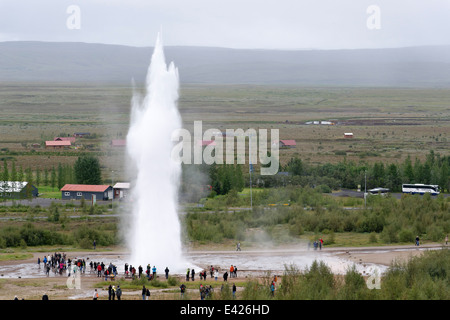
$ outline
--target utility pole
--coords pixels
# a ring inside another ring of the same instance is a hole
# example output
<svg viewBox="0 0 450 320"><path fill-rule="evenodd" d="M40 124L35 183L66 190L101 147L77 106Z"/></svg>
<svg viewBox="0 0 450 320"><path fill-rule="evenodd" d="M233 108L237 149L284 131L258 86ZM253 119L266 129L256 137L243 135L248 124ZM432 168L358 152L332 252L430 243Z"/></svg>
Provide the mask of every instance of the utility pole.
<svg viewBox="0 0 450 320"><path fill-rule="evenodd" d="M249 166L250 184L250 190L251 206L251 210L252 208L252 176L253 166L251 162L251 146L250 135L249 137Z"/></svg>
<svg viewBox="0 0 450 320"><path fill-rule="evenodd" d="M364 196L364 208L366 208L366 204L367 192L366 190L367 186L367 170L365 170L365 181Z"/></svg>
<svg viewBox="0 0 450 320"><path fill-rule="evenodd" d="M113 212L113 208L114 192L114 172L112 169L111 173L112 171L112 176L111 180L112 186L112 199L111 208L111 212Z"/></svg>

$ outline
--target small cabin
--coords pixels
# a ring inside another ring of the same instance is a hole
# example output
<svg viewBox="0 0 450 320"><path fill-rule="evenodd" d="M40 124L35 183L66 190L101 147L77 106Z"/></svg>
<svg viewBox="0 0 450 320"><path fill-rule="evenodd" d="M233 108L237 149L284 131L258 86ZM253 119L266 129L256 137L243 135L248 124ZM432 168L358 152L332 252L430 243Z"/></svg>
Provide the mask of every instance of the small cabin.
<svg viewBox="0 0 450 320"><path fill-rule="evenodd" d="M113 191L114 199L120 199L128 197L128 196L130 192L130 183L126 182L117 182L113 187Z"/></svg>
<svg viewBox="0 0 450 320"><path fill-rule="evenodd" d="M90 136L90 132L76 132L72 135L75 137L79 137L80 138Z"/></svg>
<svg viewBox="0 0 450 320"><path fill-rule="evenodd" d="M285 147L292 148L296 146L296 141L294 140L280 140L280 145L281 147Z"/></svg>
<svg viewBox="0 0 450 320"><path fill-rule="evenodd" d="M124 139L116 139L111 141L111 146L114 147L125 147L126 145L126 140Z"/></svg>
<svg viewBox="0 0 450 320"><path fill-rule="evenodd" d="M85 200L90 200L94 198L97 200L108 200L112 199L113 195L113 188L108 185L86 185L70 184L66 184L61 190L62 200L69 200L74 199L78 200L82 198L87 199Z"/></svg>
<svg viewBox="0 0 450 320"><path fill-rule="evenodd" d="M67 140L65 141L58 140L56 141L46 141L45 144L46 148L51 148L55 149L68 148L71 146L71 142Z"/></svg>

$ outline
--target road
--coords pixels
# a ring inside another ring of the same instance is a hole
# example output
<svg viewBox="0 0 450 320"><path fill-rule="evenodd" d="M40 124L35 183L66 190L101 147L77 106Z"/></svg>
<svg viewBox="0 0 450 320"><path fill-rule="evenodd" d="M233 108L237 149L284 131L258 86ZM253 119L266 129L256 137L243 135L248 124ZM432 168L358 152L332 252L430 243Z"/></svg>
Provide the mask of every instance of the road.
<svg viewBox="0 0 450 320"><path fill-rule="evenodd" d="M364 193L363 191L359 192L354 190L345 189L339 190L341 191L331 193L331 195L338 197L349 197L360 198L364 198ZM399 192L400 193L390 193L391 196L397 199L401 199L403 193ZM447 194L443 193L444 198L450 196L450 194ZM435 196L431 196L434 197L435 199Z"/></svg>
<svg viewBox="0 0 450 320"><path fill-rule="evenodd" d="M20 200L8 201L0 203L0 206L11 206L16 205L33 206L31 207L36 206L38 205L44 208L48 208L53 203L65 205L68 204L68 203L78 207L80 206L80 200L63 200L59 199L41 198L35 198L31 200L26 199ZM96 203L99 205L110 205L112 201L101 201L97 200ZM90 204L90 201L86 200L86 204Z"/></svg>
<svg viewBox="0 0 450 320"><path fill-rule="evenodd" d="M61 204L66 205L67 203L71 203L79 208L81 202L78 200L63 200L59 199L39 198L35 198L30 201L29 199L10 201L0 203L0 206L25 205L23 206L36 206L38 205L44 208L48 208L52 202ZM336 192L331 193L332 196L339 197L345 197L364 198L364 192L360 192L353 190L347 189L343 189ZM99 205L110 205L112 201L102 201L98 200L95 202ZM401 199L403 193L391 193L391 196L397 199ZM450 197L450 194L443 194L444 198ZM91 202L86 199L86 203L88 204ZM118 199L114 202L119 201Z"/></svg>

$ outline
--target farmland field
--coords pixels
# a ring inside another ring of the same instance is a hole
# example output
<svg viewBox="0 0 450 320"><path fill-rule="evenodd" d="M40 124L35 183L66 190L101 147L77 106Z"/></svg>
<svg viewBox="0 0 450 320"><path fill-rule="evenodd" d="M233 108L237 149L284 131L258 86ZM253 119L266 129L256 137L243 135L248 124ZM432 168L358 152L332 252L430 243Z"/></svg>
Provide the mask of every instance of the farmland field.
<svg viewBox="0 0 450 320"><path fill-rule="evenodd" d="M296 141L296 147L280 150L280 161L283 166L291 157L299 157L308 164L333 163L344 160L393 163L401 163L408 155L413 159L424 159L430 150L447 156L449 148L448 133L450 129L450 89L441 89L330 87L264 86L240 85L183 85L180 91L179 108L186 128L192 129L194 121L203 121L203 130L217 128L223 132L227 129L279 129L280 139L291 139ZM126 139L129 123L130 103L133 90L130 86L104 85L89 85L65 83L11 83L0 85L0 159L5 160L15 160L17 166L33 169L48 169L59 164L73 164L79 154L85 151L95 153L100 159L104 179L126 179L124 168L125 155L124 148L110 146L112 139ZM58 136L71 136L76 132L90 132L90 138L79 138L71 149L45 150L45 141ZM312 121L332 121L334 125L305 124ZM343 138L346 132L354 133L354 138Z"/></svg>
<svg viewBox="0 0 450 320"><path fill-rule="evenodd" d="M450 89L300 87L288 86L231 86L182 85L180 92L179 107L185 128L192 130L194 121L203 121L203 131L214 128L223 132L227 129L279 129L280 139L296 140L296 147L280 149L281 166L285 165L294 157L310 165L349 162L400 164L408 158L424 160L431 154L449 156ZM273 246L273 254L291 246L296 249L323 237L326 254L348 260L366 268L366 263L388 264L397 259L424 252L411 248L415 235L420 234L422 247L438 249L449 229L448 212L448 198L410 196L395 198L369 197L367 209L363 199L323 194L321 188L298 187L294 184L279 188L254 186L251 201L248 185L237 194L236 190L199 199L195 193L192 201L182 200L184 207L180 217L183 228L181 236L183 243L193 255L201 253L202 264L209 265L217 250L219 268L227 268L222 255L234 252L235 241L241 241L245 250L254 250L258 256L260 246ZM4 165L19 167L42 175L59 166L72 166L81 154L89 153L99 158L104 184L127 180L125 147L112 147L111 140L126 138L130 120L131 87L106 85L3 83L0 87L0 157ZM2 226L0 241L2 271L18 263L33 264L45 252L67 251L70 257L89 255L100 258L124 255L122 225L128 214L127 202L108 202L92 206L83 202L52 201L62 196L57 186L44 183L39 185L40 200L19 207L12 201L2 203L0 215ZM105 299L109 282L102 282L93 274L83 274L83 284L90 292L74 295L67 289L66 277L44 277L40 269L29 279L2 279L3 295L0 299L10 299L12 295L39 300L43 292L49 292L52 299L90 299L93 288L100 288L101 299ZM72 136L76 132L90 132L88 137L78 138L69 149L45 149L45 141L60 137ZM357 299L392 299L387 277L381 290L373 290ZM125 292L125 299L138 299L140 290L130 279L118 279ZM153 287L152 299L176 299L172 292ZM432 298L448 300L448 286L437 284ZM441 259L427 258L437 266L446 265L449 250L442 250ZM237 284L242 291L245 286L243 272L255 273L238 260L242 283ZM414 294L414 289L401 289L396 284L393 293L409 290ZM238 297L244 299L256 299L241 292ZM98 250L92 250L92 240L97 240ZM333 125L313 123L317 121L331 121ZM354 134L354 138L343 138L348 131ZM339 297L337 293L326 298ZM184 278L176 275L178 282ZM429 280L427 287L435 284Z"/></svg>

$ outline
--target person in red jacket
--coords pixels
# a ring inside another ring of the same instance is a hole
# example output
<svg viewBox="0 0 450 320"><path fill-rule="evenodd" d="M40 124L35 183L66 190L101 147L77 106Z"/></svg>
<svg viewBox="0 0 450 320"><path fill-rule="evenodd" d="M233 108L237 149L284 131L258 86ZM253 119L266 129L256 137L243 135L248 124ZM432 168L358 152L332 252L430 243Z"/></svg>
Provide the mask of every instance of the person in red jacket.
<svg viewBox="0 0 450 320"><path fill-rule="evenodd" d="M100 277L101 277L102 268L100 263L99 265L98 263L97 268L97 276Z"/></svg>

